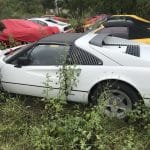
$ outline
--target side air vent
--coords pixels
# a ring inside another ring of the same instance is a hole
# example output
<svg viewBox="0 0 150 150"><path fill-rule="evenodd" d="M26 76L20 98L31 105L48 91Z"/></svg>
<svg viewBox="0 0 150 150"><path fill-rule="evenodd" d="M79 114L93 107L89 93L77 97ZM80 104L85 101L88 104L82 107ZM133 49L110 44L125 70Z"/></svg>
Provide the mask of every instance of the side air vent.
<svg viewBox="0 0 150 150"><path fill-rule="evenodd" d="M71 65L75 64L76 65L101 65L103 64L102 61L95 56L81 49L74 46L72 46L69 54L69 64Z"/></svg>
<svg viewBox="0 0 150 150"><path fill-rule="evenodd" d="M128 45L126 51L126 53L134 56L140 57L140 46L138 45Z"/></svg>

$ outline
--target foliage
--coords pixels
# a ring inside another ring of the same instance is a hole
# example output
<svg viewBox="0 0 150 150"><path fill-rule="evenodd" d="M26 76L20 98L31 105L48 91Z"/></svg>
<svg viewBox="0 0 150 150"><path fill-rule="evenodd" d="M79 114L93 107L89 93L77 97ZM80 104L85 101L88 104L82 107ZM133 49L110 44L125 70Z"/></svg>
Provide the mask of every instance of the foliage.
<svg viewBox="0 0 150 150"><path fill-rule="evenodd" d="M55 5L55 1L53 0L41 0L41 3L44 9L54 9Z"/></svg>
<svg viewBox="0 0 150 150"><path fill-rule="evenodd" d="M37 123L34 121L39 121L35 119L39 116L36 116L35 112L31 111L30 106L25 106L24 102L22 102L16 97L7 97L6 102L0 104L0 145L0 149L4 150L9 149L15 149L13 150L20 149L30 149L30 142L28 137L29 127L32 123ZM16 141L20 141L17 144L17 148L16 145ZM8 93L7 94L8 96Z"/></svg>
<svg viewBox="0 0 150 150"><path fill-rule="evenodd" d="M111 149L136 150L146 150L150 145L150 121L148 116L142 119L144 123L142 126L138 126L138 119L134 120L134 122L125 122L121 120L114 119L112 120L102 115L102 109L99 105L91 108L83 105L69 104L63 104L58 101L50 101L49 104L49 109L45 109L45 105L48 103L44 103L40 100L28 97L18 97L11 95L6 97L6 102L0 103L0 116L1 114L0 122L0 149L5 150L35 149L39 150L44 149L42 150L60 149L64 150L69 149L78 149L83 150L87 149L92 150L92 149L99 150ZM5 94L1 99L5 97L8 93ZM131 120L133 120L133 116L131 115Z"/></svg>
<svg viewBox="0 0 150 150"><path fill-rule="evenodd" d="M73 88L76 87L77 83L77 77L78 77L80 73L78 68L75 67L77 66L69 66L63 65L61 69L60 67L59 73L58 71L59 76L60 92L59 90L60 98L66 101L67 99L68 101L68 96L70 95Z"/></svg>
<svg viewBox="0 0 150 150"><path fill-rule="evenodd" d="M28 17L40 15L50 9L55 9L56 5L62 9L68 10L69 12L67 13L68 17L73 18L77 20L79 20L86 17L101 13L114 14L134 14L139 15L142 17L149 18L150 2L149 0L106 0L77 0L57 0L57 4L55 0L4 0L0 0L0 17L1 19L5 18L24 17Z"/></svg>
<svg viewBox="0 0 150 150"><path fill-rule="evenodd" d="M70 17L79 20L82 18L86 18L85 17L97 14L105 13L108 14L134 14L139 15L142 17L150 18L149 17L150 4L149 0L111 0L91 0L93 1L87 0L62 0L63 2L63 3L62 7L69 10L69 15L72 16Z"/></svg>
<svg viewBox="0 0 150 150"><path fill-rule="evenodd" d="M42 10L43 8L40 0L4 0L6 1L0 0L0 17L1 19L12 18L25 18L35 14L37 15L42 13Z"/></svg>
<svg viewBox="0 0 150 150"><path fill-rule="evenodd" d="M137 5L136 6L137 10L136 8L136 14L140 16L142 16L146 18L150 19L150 15L149 17L150 11L150 1L148 0L137 0Z"/></svg>

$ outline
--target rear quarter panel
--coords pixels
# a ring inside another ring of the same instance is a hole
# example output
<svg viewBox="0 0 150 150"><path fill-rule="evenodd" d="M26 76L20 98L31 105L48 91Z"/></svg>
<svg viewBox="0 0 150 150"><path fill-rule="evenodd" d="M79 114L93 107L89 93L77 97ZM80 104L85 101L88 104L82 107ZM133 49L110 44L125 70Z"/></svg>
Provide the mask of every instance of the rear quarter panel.
<svg viewBox="0 0 150 150"><path fill-rule="evenodd" d="M87 91L89 93L92 87L98 83L103 82L101 81L107 80L114 79L122 81L127 83L134 87L141 95L144 98L150 98L150 68L136 67L115 66L114 66L79 66L77 67L81 68L81 73L78 80L78 85L74 88L77 90Z"/></svg>

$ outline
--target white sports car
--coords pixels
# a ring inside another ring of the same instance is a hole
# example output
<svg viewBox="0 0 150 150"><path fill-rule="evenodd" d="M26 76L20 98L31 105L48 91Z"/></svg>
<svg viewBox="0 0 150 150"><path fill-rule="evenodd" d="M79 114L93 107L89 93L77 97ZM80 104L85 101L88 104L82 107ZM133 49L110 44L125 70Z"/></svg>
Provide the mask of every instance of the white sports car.
<svg viewBox="0 0 150 150"><path fill-rule="evenodd" d="M58 75L57 74L64 61L65 60L61 59L65 52L67 52L68 65L72 66L76 65L76 67L80 72L77 85L72 90L68 98L71 101L86 103L97 103L98 98L105 93L108 97L108 102L105 107L105 110L108 115L112 114L120 118L124 117L126 112L134 107L132 105L142 99L147 106L150 106L150 46L119 38L109 36L106 34L97 34L91 33L87 34L75 33L68 33L64 34L58 34L44 38L35 43L15 49L8 51L2 53L0 59L0 73L1 87L8 92L41 97L43 96L43 91L46 87L42 84L46 81L46 74L49 74L51 82L52 90L51 94L55 96L59 93ZM105 87L109 84L109 89Z"/></svg>
<svg viewBox="0 0 150 150"><path fill-rule="evenodd" d="M57 29L59 29L61 33L67 33L73 31L71 25L67 23L56 20L48 17L44 17L46 18L32 18L27 20L29 20L36 23L41 25L44 26L55 26L59 28Z"/></svg>

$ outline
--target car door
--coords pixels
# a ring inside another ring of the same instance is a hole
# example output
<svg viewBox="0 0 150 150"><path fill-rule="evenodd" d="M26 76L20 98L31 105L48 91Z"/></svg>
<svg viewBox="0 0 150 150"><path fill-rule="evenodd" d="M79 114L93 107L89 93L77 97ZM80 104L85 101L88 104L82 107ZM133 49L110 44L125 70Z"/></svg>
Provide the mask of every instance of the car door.
<svg viewBox="0 0 150 150"><path fill-rule="evenodd" d="M64 56L67 51L70 47L65 45L51 44L40 44L31 49L30 49L25 53L24 53L20 56L16 57L13 61L4 65L1 71L2 77L2 84L3 88L9 92L28 95L37 96L48 96L48 89L51 96L55 96L57 95L59 90L59 86L58 82L59 82L58 76L57 74L65 58ZM28 58L29 62L25 65L17 65L18 61L20 57Z"/></svg>

